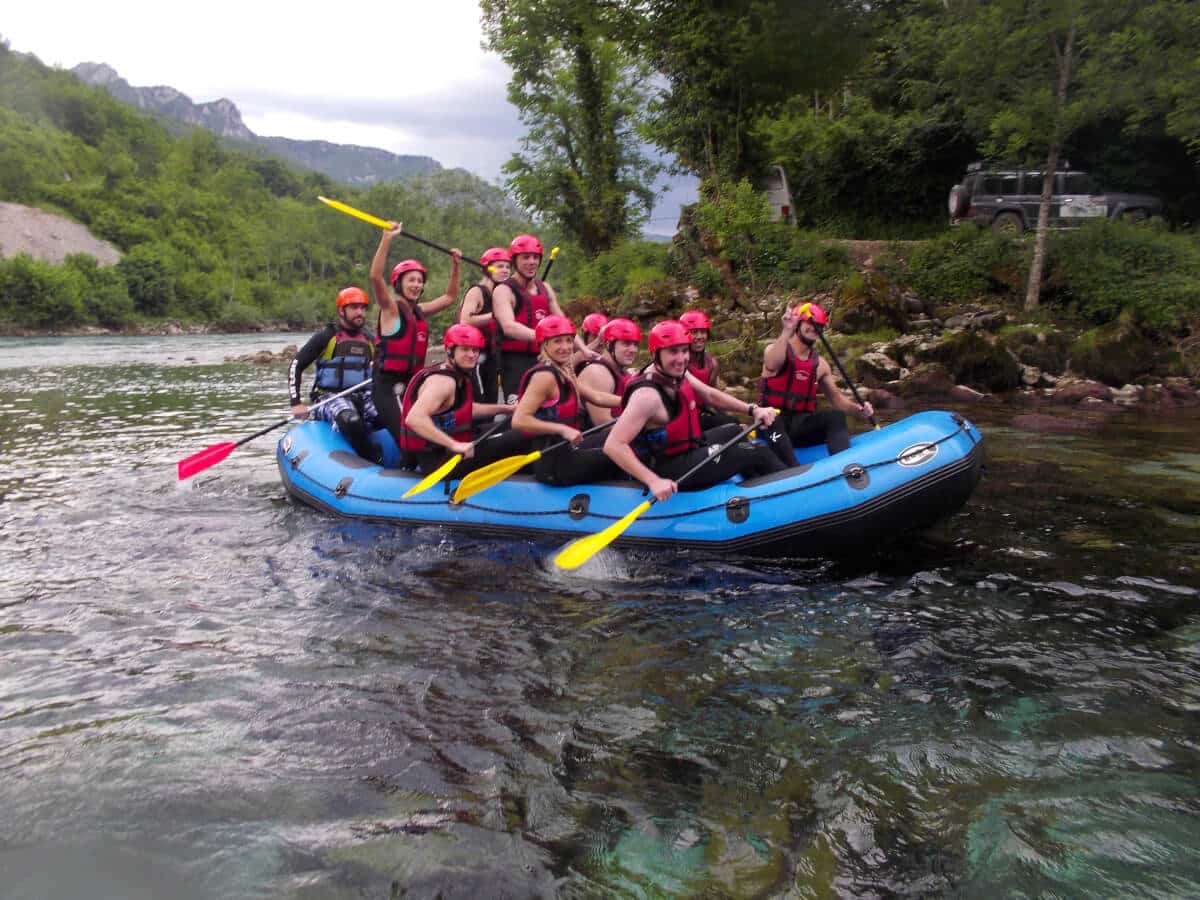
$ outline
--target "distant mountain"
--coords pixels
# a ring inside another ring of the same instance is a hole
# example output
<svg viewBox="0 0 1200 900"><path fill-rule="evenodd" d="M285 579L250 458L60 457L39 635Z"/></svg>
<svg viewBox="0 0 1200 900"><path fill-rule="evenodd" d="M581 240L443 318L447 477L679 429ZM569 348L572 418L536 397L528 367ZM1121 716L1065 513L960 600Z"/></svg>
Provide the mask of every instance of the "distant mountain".
<svg viewBox="0 0 1200 900"><path fill-rule="evenodd" d="M385 181L405 180L441 171L443 167L431 157L399 155L381 149L257 135L246 126L236 105L226 98L199 104L170 86L133 87L107 64L86 62L73 67L72 73L84 83L103 88L121 102L172 121L203 128L246 148L257 148L299 166L320 172L339 182L362 185Z"/></svg>

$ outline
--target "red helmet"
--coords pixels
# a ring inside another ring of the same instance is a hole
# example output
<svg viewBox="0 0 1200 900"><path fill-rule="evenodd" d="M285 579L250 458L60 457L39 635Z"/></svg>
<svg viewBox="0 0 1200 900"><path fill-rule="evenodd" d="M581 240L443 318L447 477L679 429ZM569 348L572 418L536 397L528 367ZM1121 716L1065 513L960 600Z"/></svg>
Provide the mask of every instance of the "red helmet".
<svg viewBox="0 0 1200 900"><path fill-rule="evenodd" d="M369 305L369 299L365 292L357 287L347 287L340 291L337 296L336 305L338 310L349 305Z"/></svg>
<svg viewBox="0 0 1200 900"><path fill-rule="evenodd" d="M485 339L483 333L473 325L460 323L453 325L445 331L443 343L448 353L456 346L463 346L481 349L485 348Z"/></svg>
<svg viewBox="0 0 1200 900"><path fill-rule="evenodd" d="M391 282L394 287L397 284L404 273L410 271L418 271L422 274L423 278L427 278L427 270L417 259L406 259L397 264L393 269L391 275Z"/></svg>
<svg viewBox="0 0 1200 900"><path fill-rule="evenodd" d="M666 320L656 324L650 331L648 343L650 351L653 355L659 350L665 348L685 345L690 346L691 340L687 329L678 320Z"/></svg>
<svg viewBox="0 0 1200 900"><path fill-rule="evenodd" d="M794 314L803 319L806 318L811 320L815 325L822 326L827 324L828 318L824 309L820 306L811 302L805 302L795 308Z"/></svg>
<svg viewBox="0 0 1200 900"><path fill-rule="evenodd" d="M582 324L582 331L586 334L596 335L601 333L603 328L609 320L606 315L600 312L593 312L584 318Z"/></svg>
<svg viewBox="0 0 1200 900"><path fill-rule="evenodd" d="M532 235L523 234L515 237L511 242L509 248L510 253L514 257L520 254L535 254L539 256L544 255L544 250L541 241L536 237Z"/></svg>
<svg viewBox="0 0 1200 900"><path fill-rule="evenodd" d="M511 254L507 249L500 247L494 247L486 250L480 258L480 263L485 269L492 264L496 262L502 261L511 263Z"/></svg>
<svg viewBox="0 0 1200 900"><path fill-rule="evenodd" d="M704 312L697 310L688 310L679 317L679 321L687 330L711 330L711 325L710 320Z"/></svg>
<svg viewBox="0 0 1200 900"><path fill-rule="evenodd" d="M548 315L537 323L535 330L535 336L537 343L541 344L550 338L565 335L573 335L577 332L575 326L567 317L556 315Z"/></svg>
<svg viewBox="0 0 1200 900"><path fill-rule="evenodd" d="M616 318L609 321L602 331L606 342L619 341L629 341L641 343L642 335L639 325L627 318Z"/></svg>

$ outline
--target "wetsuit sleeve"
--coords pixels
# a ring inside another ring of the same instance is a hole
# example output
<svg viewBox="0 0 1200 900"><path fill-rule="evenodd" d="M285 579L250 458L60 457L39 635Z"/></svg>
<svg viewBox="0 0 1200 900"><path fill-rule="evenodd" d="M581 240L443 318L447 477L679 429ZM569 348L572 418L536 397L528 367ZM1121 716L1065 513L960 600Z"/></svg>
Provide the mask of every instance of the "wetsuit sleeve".
<svg viewBox="0 0 1200 900"><path fill-rule="evenodd" d="M301 404L301 373L320 356L331 337L337 332L333 325L329 325L312 336L298 351L291 362L288 372L289 400L291 407Z"/></svg>

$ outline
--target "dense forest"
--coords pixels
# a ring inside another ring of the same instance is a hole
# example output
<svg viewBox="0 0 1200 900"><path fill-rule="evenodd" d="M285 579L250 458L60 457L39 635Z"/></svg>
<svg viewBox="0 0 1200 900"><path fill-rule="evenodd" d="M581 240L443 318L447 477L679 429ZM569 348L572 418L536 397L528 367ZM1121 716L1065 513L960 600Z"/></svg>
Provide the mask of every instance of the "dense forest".
<svg viewBox="0 0 1200 900"><path fill-rule="evenodd" d="M322 193L405 223L414 232L474 253L528 227L564 249L553 280L577 308L666 312L690 286L712 310L751 309L746 297L825 290L850 298L914 290L933 303L963 303L981 297L1099 325L1122 319L1177 342L1200 334L1200 76L1200 5L1180 0L912 0L647 0L594 4L571 0L481 0L482 35L512 69L509 93L527 137L505 169L510 194L529 215L521 222L500 190L458 171L359 191L227 147L203 131L176 136L66 74L0 48L0 199L60 210L118 246L126 257L111 271L75 259L58 268L17 260L0 264L0 320L36 328L170 316L238 327L267 319L302 325L323 317L330 293L345 283L362 283L374 241L372 230L313 202ZM1066 159L1114 190L1152 192L1165 202L1164 219L1141 227L1106 222L1036 240L947 227L946 194L978 158L1046 168ZM672 246L638 239L655 201L656 159L701 179L700 203L686 211ZM774 223L756 181L773 164L787 169L797 227ZM856 271L838 238L897 240L866 275ZM434 289L445 275L445 258L425 251Z"/></svg>

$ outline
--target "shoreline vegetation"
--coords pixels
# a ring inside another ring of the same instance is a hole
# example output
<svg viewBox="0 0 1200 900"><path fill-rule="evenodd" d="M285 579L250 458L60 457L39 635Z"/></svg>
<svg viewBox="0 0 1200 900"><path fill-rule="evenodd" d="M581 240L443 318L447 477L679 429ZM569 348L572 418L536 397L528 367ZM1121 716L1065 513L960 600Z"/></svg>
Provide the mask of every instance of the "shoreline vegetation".
<svg viewBox="0 0 1200 900"><path fill-rule="evenodd" d="M904 217L893 205L895 221L854 230L880 239L851 241L833 219L816 216L803 187L792 193L803 228L775 221L765 195L737 169L703 180L698 203L684 210L669 245L621 235L589 252L561 223L534 227L501 190L461 171L358 189L231 148L201 129L174 136L159 122L0 44L0 198L13 213L0 227L0 333L11 336L238 334L271 330L302 336L332 319L335 293L347 285L365 286L376 230L318 204L317 195L339 197L373 214L403 218L407 230L474 255L521 232L537 231L546 246L563 246L552 279L566 312L577 320L593 310L633 318L644 326L700 308L714 321L709 349L719 358L726 383L739 392L752 392L761 367L762 346L776 335L784 306L811 299L829 311L831 341L851 376L881 409L898 408L918 397L953 396L964 401L1007 395L1068 397L1079 403L1193 402L1200 373L1200 234L1183 220L1137 224L1101 220L1051 234L1040 256L1031 236L997 234L974 226L948 228L941 198ZM440 291L449 271L447 256L404 241L394 257L416 256L428 267L430 291ZM949 186L964 169L959 159L921 164ZM804 126L846 125L858 114L853 106ZM1030 308L1025 294L1031 271L1039 272L1040 302ZM448 309L430 323L438 335L453 319ZM116 248L117 260L100 260L97 241ZM893 169L891 189L905 187Z"/></svg>

